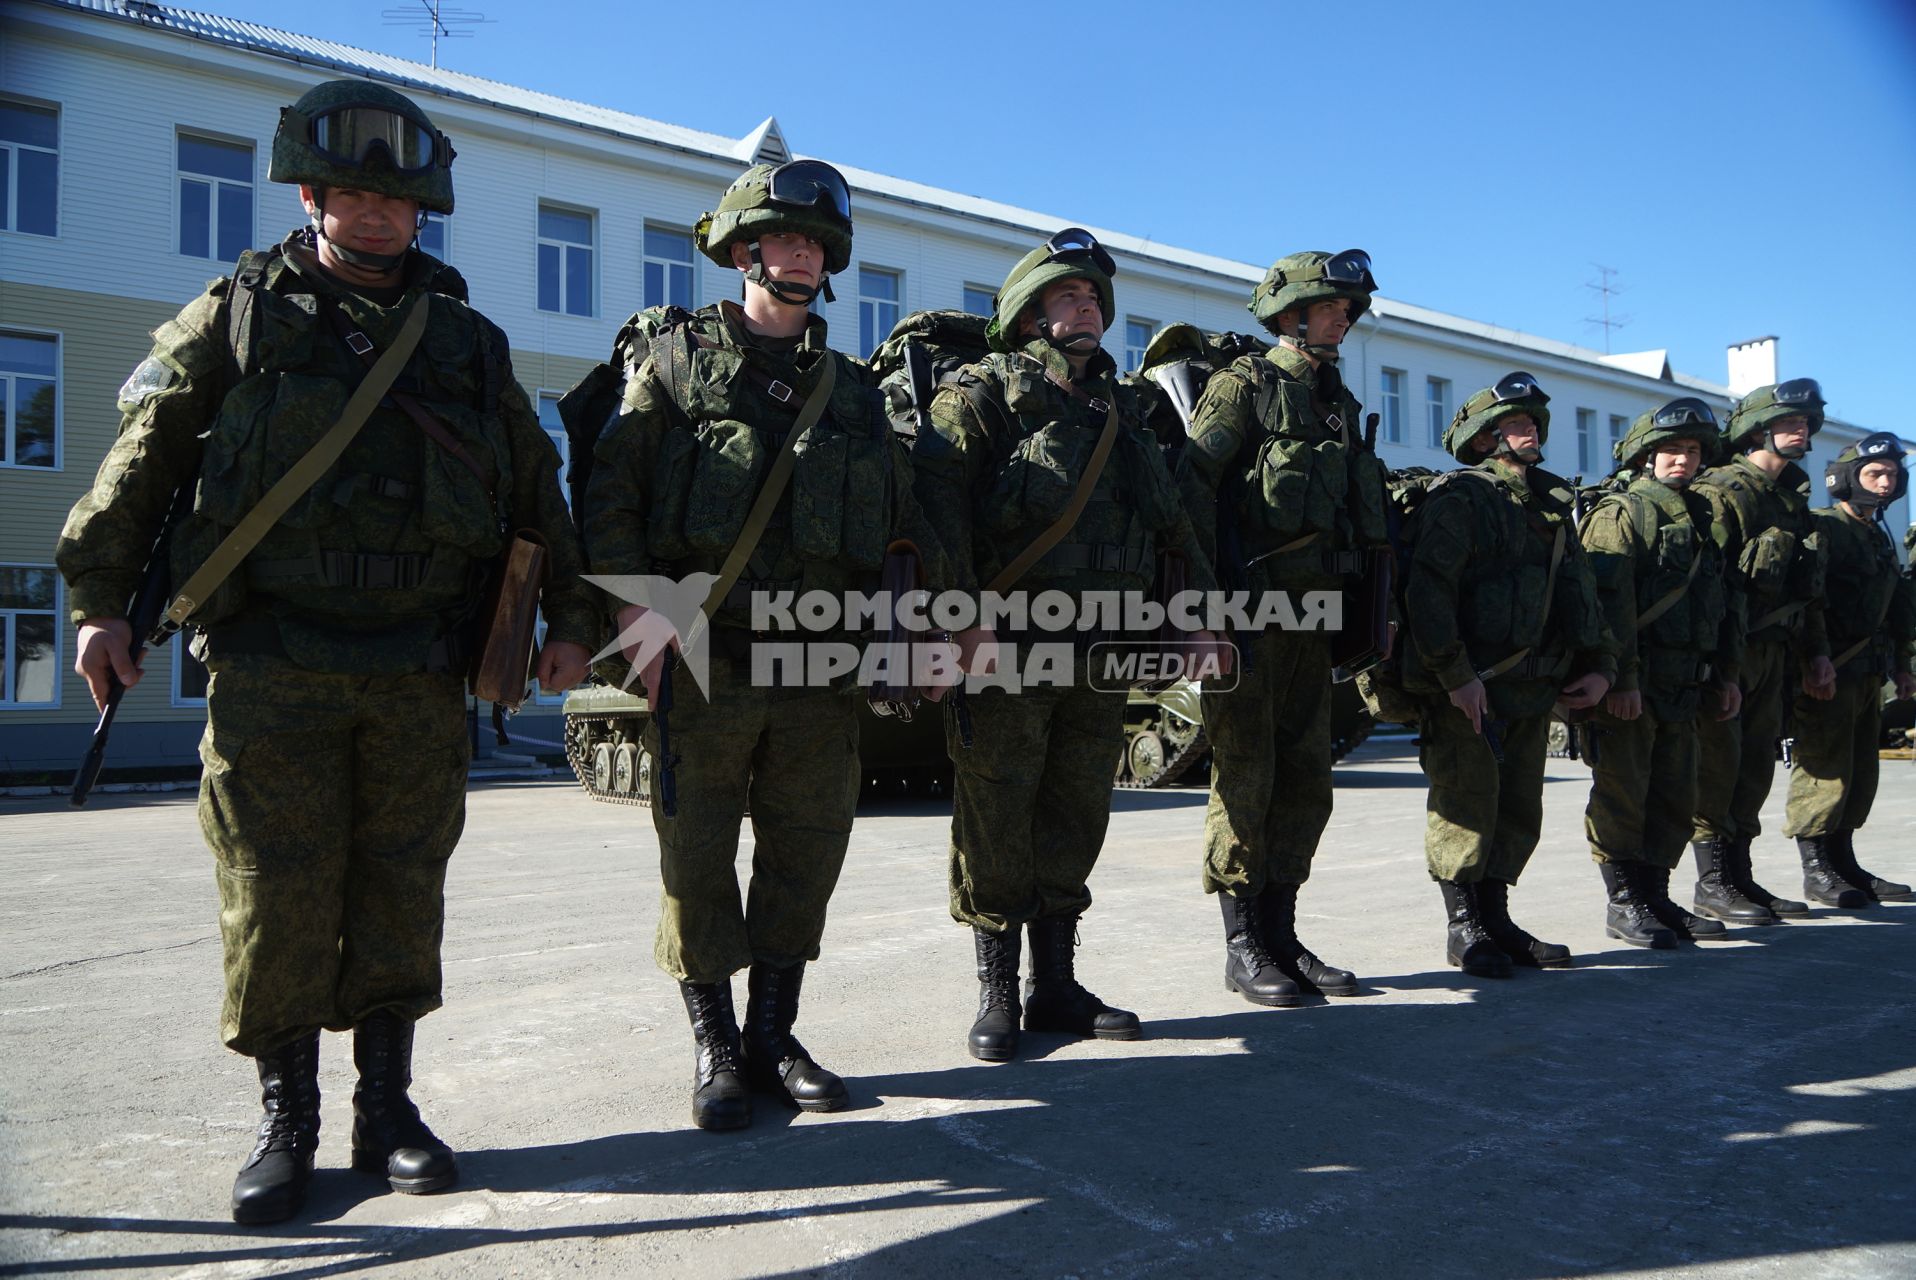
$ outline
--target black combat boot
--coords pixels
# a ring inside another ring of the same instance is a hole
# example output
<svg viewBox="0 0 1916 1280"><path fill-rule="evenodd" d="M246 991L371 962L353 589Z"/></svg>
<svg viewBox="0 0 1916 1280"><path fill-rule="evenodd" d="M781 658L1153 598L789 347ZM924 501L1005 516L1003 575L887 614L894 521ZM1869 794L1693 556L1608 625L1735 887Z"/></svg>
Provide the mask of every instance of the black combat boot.
<svg viewBox="0 0 1916 1280"><path fill-rule="evenodd" d="M1780 919L1808 917L1809 906L1801 901L1781 898L1753 880L1752 841L1749 837L1739 837L1725 852L1735 860L1731 869L1738 887L1748 899L1766 905Z"/></svg>
<svg viewBox="0 0 1916 1280"><path fill-rule="evenodd" d="M384 1176L394 1191L421 1195L452 1187L459 1177L453 1151L429 1130L409 1095L415 1022L389 1009L368 1016L354 1029L353 1058L359 1076L353 1097L352 1166L357 1170Z"/></svg>
<svg viewBox="0 0 1916 1280"><path fill-rule="evenodd" d="M1264 926L1260 914L1261 897L1235 897L1221 890L1217 895L1222 909L1227 947L1227 956L1224 982L1227 991L1240 993L1251 1003L1271 1007L1293 1006L1301 1002L1302 994L1297 984L1280 969L1266 947Z"/></svg>
<svg viewBox="0 0 1916 1280"><path fill-rule="evenodd" d="M1680 936L1693 940L1725 938L1728 928L1720 921L1697 916L1687 911L1669 897L1669 885L1672 869L1642 864L1645 869L1639 873L1652 911L1661 922Z"/></svg>
<svg viewBox="0 0 1916 1280"><path fill-rule="evenodd" d="M1797 842L1804 873L1804 887L1807 898L1822 905L1849 910L1865 908L1871 900L1862 889L1854 887L1842 877L1832 860L1829 836L1798 836Z"/></svg>
<svg viewBox="0 0 1916 1280"><path fill-rule="evenodd" d="M301 1210L312 1174L320 1122L320 1097L317 1079L319 1032L313 1031L256 1060L264 1110L255 1147L234 1181L231 1212L236 1223L255 1225L283 1221Z"/></svg>
<svg viewBox="0 0 1916 1280"><path fill-rule="evenodd" d="M1469 975L1491 978L1510 978L1513 972L1511 960L1486 930L1480 911L1476 884L1450 881L1438 881L1448 917L1446 960Z"/></svg>
<svg viewBox="0 0 1916 1280"><path fill-rule="evenodd" d="M1698 914L1728 923L1762 926L1781 923L1769 905L1746 894L1736 873L1734 842L1711 838L1693 841L1692 847L1699 874L1693 894L1693 903Z"/></svg>
<svg viewBox="0 0 1916 1280"><path fill-rule="evenodd" d="M695 1062L692 1119L698 1128L715 1131L749 1127L752 1117L751 1100L741 1075L742 1050L729 979L716 983L679 983L695 1038Z"/></svg>
<svg viewBox="0 0 1916 1280"><path fill-rule="evenodd" d="M829 1112L844 1108L849 1098L841 1077L817 1065L791 1032L796 1019L805 965L800 963L782 969L759 963L753 965L748 976L748 1003L743 1031L744 1076L751 1089L777 1096L807 1112Z"/></svg>
<svg viewBox="0 0 1916 1280"><path fill-rule="evenodd" d="M1024 987L1023 1029L1032 1031L1053 1032L1111 1040L1133 1040L1141 1033L1136 1014L1106 1005L1076 980L1074 961L1078 916L1061 916L1034 920L1028 923L1031 975Z"/></svg>
<svg viewBox="0 0 1916 1280"><path fill-rule="evenodd" d="M1476 886L1477 905L1485 930L1514 965L1537 968L1566 968L1574 966L1571 953L1566 946L1541 941L1514 923L1508 914L1508 895L1511 884L1487 877Z"/></svg>
<svg viewBox="0 0 1916 1280"><path fill-rule="evenodd" d="M1297 897L1300 886L1296 884L1270 884L1259 896L1259 913L1265 929L1266 947L1280 969L1304 990L1313 990L1326 996L1346 997L1359 995L1358 981L1353 973L1326 964L1304 946L1297 936L1295 926Z"/></svg>
<svg viewBox="0 0 1916 1280"><path fill-rule="evenodd" d="M1604 862L1599 867L1609 900L1605 920L1605 934L1634 946L1655 949L1674 949L1677 944L1676 935L1660 921L1651 909L1647 895L1640 885L1640 873L1649 869L1646 864L1634 862Z"/></svg>
<svg viewBox="0 0 1916 1280"><path fill-rule="evenodd" d="M1884 880L1861 868L1857 861L1853 841L1854 829L1838 829L1829 835L1830 858L1842 879L1855 888L1860 890L1874 902L1912 900L1911 886Z"/></svg>
<svg viewBox="0 0 1916 1280"><path fill-rule="evenodd" d="M1001 1062L1015 1058L1019 1040L1021 1011L1018 992L1021 933L1015 925L1002 932L993 932L974 926L974 937L980 987L980 1003L977 1017L968 1034L968 1049L972 1056L984 1061Z"/></svg>

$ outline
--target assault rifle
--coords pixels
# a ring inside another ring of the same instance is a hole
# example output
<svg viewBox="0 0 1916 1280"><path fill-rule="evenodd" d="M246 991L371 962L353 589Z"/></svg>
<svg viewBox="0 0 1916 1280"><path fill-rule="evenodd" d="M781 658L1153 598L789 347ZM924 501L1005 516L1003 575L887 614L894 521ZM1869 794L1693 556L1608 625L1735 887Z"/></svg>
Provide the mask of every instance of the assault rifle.
<svg viewBox="0 0 1916 1280"><path fill-rule="evenodd" d="M170 599L172 584L170 562L173 533L178 523L191 510L196 484L191 479L176 490L168 512L153 543L126 615L133 633L128 657L138 667L147 648L162 646L174 632L158 625ZM110 666L108 672L109 691L88 747L72 782L71 805L83 808L98 777L117 712L126 690Z"/></svg>

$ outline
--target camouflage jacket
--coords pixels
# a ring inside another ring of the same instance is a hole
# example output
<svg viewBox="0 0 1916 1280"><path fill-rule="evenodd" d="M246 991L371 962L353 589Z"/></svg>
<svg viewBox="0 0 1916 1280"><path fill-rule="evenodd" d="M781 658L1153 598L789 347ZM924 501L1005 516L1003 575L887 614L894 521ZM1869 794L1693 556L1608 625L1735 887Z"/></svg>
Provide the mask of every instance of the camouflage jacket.
<svg viewBox="0 0 1916 1280"><path fill-rule="evenodd" d="M1827 612L1828 639L1832 658L1840 657L1862 642L1862 647L1839 669L1839 674L1866 674L1879 679L1898 672L1916 671L1916 581L1902 570L1888 532L1878 521L1860 519L1840 505L1812 512L1826 561L1829 598L1845 602L1843 608Z"/></svg>
<svg viewBox="0 0 1916 1280"><path fill-rule="evenodd" d="M55 556L69 582L74 620L122 615L175 489L197 479L192 512L174 536L173 577L177 586L337 420L367 370L320 313L334 306L383 350L417 297L431 309L425 335L397 380L457 437L486 474L485 484L387 400L378 405L341 458L289 510L190 622L209 661L229 652L268 652L316 671L391 675L425 668L439 639L462 628L481 605L487 567L512 527L530 528L546 539L552 575L542 602L550 638L590 644L596 633L595 611L579 577L583 559L557 483L559 456L515 379L504 333L467 304L459 274L422 252L409 257L401 297L386 307L350 291L320 270L307 231L297 231L275 251L244 256L234 280L218 280L155 334L153 350L121 390L122 426L89 491L71 510Z"/></svg>
<svg viewBox="0 0 1916 1280"><path fill-rule="evenodd" d="M1810 480L1801 467L1789 462L1774 479L1742 454L1701 474L1691 488L1709 501L1732 560L1746 615L1747 641L1751 644L1789 640L1799 661L1829 654L1824 605L1824 566L1809 505Z"/></svg>

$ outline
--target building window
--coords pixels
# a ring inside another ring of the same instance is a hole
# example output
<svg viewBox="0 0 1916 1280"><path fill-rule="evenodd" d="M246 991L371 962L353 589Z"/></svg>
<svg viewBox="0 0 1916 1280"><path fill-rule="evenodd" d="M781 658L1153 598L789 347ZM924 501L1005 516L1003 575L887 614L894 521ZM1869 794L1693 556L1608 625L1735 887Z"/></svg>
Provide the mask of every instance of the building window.
<svg viewBox="0 0 1916 1280"><path fill-rule="evenodd" d="M692 236L688 233L646 225L643 238L643 306L649 308L671 305L689 310L693 308L695 255Z"/></svg>
<svg viewBox="0 0 1916 1280"><path fill-rule="evenodd" d="M1578 462L1580 474L1588 476L1595 474L1595 434L1596 412L1590 409L1580 408L1576 410Z"/></svg>
<svg viewBox="0 0 1916 1280"><path fill-rule="evenodd" d="M0 565L0 707L54 706L58 703L59 642L57 574L51 565Z"/></svg>
<svg viewBox="0 0 1916 1280"><path fill-rule="evenodd" d="M0 330L0 426L4 426L4 448L0 455L0 464L13 467L58 468L59 444L57 420L58 342L52 337Z"/></svg>
<svg viewBox="0 0 1916 1280"><path fill-rule="evenodd" d="M563 393L540 391L538 395L538 415L540 424L554 445L560 460L558 475L561 492L569 507L572 495L567 485L569 468L569 438L559 411L559 403Z"/></svg>
<svg viewBox="0 0 1916 1280"><path fill-rule="evenodd" d="M1613 414L1609 416L1609 432L1610 444L1613 458L1617 447L1628 430L1629 422L1628 417Z"/></svg>
<svg viewBox="0 0 1916 1280"><path fill-rule="evenodd" d="M1441 450L1444 446L1444 436L1449 424L1450 414L1451 385L1450 380L1427 376L1426 384L1427 426L1429 447Z"/></svg>
<svg viewBox="0 0 1916 1280"><path fill-rule="evenodd" d="M900 272L860 266L859 271L860 357L868 359L899 322L902 293L902 277Z"/></svg>
<svg viewBox="0 0 1916 1280"><path fill-rule="evenodd" d="M449 262L450 244L449 216L438 212L428 211L419 232L417 242L418 248L442 262Z"/></svg>
<svg viewBox="0 0 1916 1280"><path fill-rule="evenodd" d="M210 678L207 668L190 652L183 635L172 644L171 705L178 707L204 707Z"/></svg>
<svg viewBox="0 0 1916 1280"><path fill-rule="evenodd" d="M0 229L47 236L56 235L58 167L58 116L56 110L0 99Z"/></svg>
<svg viewBox="0 0 1916 1280"><path fill-rule="evenodd" d="M963 310L969 314L988 317L995 313L995 290L986 287L967 284L963 288Z"/></svg>
<svg viewBox="0 0 1916 1280"><path fill-rule="evenodd" d="M594 215L589 212L564 209L541 203L538 208L537 270L538 310L588 317L593 314Z"/></svg>
<svg viewBox="0 0 1916 1280"><path fill-rule="evenodd" d="M251 246L254 234L254 147L181 132L177 138L179 209L179 252L184 255L232 263Z"/></svg>
<svg viewBox="0 0 1916 1280"><path fill-rule="evenodd" d="M1134 371L1143 365L1146 351L1157 328L1156 321L1132 317L1126 320L1124 356L1124 372Z"/></svg>
<svg viewBox="0 0 1916 1280"><path fill-rule="evenodd" d="M1381 436L1384 441L1395 444L1403 443L1403 400L1406 375L1403 371L1386 368L1381 371Z"/></svg>

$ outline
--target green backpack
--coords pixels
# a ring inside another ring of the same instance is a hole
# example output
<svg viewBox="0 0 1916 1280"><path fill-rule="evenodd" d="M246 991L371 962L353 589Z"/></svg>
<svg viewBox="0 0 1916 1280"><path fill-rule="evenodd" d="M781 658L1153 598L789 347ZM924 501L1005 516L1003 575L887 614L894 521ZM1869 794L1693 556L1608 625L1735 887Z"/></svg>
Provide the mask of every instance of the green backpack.
<svg viewBox="0 0 1916 1280"><path fill-rule="evenodd" d="M1210 377L1243 355L1264 355L1270 343L1256 336L1233 332L1208 333L1189 323L1174 323L1157 332L1147 347L1139 368L1124 375L1121 381L1137 390L1146 419L1164 451L1167 467L1174 471L1188 433L1197 402Z"/></svg>
<svg viewBox="0 0 1916 1280"><path fill-rule="evenodd" d="M938 386L954 381L960 369L984 358L990 351L985 332L991 318L957 310L922 310L905 315L871 356L870 367L884 389L887 407L895 432L908 442L916 436L929 411L931 398Z"/></svg>
<svg viewBox="0 0 1916 1280"><path fill-rule="evenodd" d="M585 496L593 467L594 448L600 435L615 421L620 413L628 380L635 375L661 336L695 320L691 312L670 305L643 310L632 315L619 330L609 361L597 364L559 400L557 408L566 432L569 449L567 485L573 519L582 537Z"/></svg>

